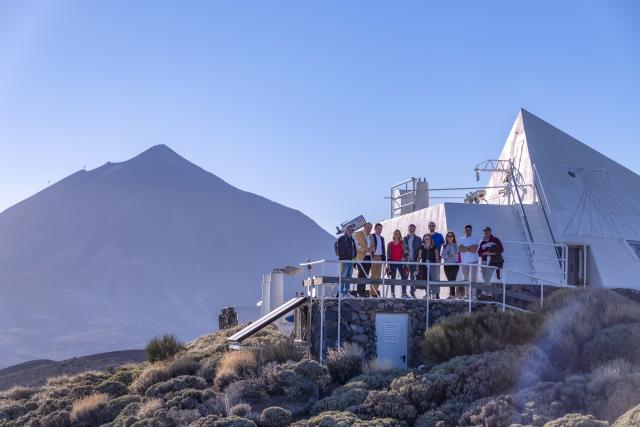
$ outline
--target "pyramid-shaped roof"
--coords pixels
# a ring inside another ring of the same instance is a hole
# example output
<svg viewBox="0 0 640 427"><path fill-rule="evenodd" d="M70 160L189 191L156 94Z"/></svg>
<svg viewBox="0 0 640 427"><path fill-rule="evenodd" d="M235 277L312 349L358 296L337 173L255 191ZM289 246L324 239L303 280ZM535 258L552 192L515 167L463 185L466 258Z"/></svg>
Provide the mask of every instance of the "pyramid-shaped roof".
<svg viewBox="0 0 640 427"><path fill-rule="evenodd" d="M538 193L550 212L556 236L580 236L613 237L632 239L640 239L640 176L526 110L521 108L499 159L510 159L522 175L525 184L537 187ZM505 179L502 173L493 172L488 186L498 185ZM529 187L524 196L525 203L535 202L533 187ZM495 200L501 197L496 190L487 195Z"/></svg>

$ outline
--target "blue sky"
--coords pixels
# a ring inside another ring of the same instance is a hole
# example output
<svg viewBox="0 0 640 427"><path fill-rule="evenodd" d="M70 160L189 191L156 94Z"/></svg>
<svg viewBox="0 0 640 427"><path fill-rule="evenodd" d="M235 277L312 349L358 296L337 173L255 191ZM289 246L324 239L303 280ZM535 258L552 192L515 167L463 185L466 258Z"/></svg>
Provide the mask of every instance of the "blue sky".
<svg viewBox="0 0 640 427"><path fill-rule="evenodd" d="M411 176L427 177L433 187L475 185L473 166L483 160L496 157L521 106L639 173L638 138L640 127L640 3L633 1L368 2L202 1L1 1L0 5L0 211L85 166L90 169L109 161L122 161L160 142L234 185L305 212L327 229L362 212L371 221L388 217L388 187Z"/></svg>

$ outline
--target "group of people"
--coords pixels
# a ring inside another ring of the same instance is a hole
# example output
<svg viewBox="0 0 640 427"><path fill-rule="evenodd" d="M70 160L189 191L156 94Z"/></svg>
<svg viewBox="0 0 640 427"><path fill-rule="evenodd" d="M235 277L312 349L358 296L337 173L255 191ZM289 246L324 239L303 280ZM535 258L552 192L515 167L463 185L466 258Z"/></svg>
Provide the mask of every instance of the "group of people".
<svg viewBox="0 0 640 427"><path fill-rule="evenodd" d="M499 280L504 261L502 254L504 249L500 239L493 235L490 227L484 227L482 240L473 236L473 229L470 224L464 225L464 236L458 239L453 231L448 231L445 236L436 231L436 222L428 222L429 231L420 238L416 233L416 228L414 224L409 225L407 235L403 237L400 230L395 230L391 241L386 244L382 234L383 226L379 222L374 226L370 223L366 223L361 231L355 232L349 224L333 246L340 261L352 261L341 263L341 278L353 278L354 264L357 271L357 277L363 279L381 279L383 274L392 279L419 280L440 281L441 263L447 281L456 281L460 269L465 281L475 281L477 276L477 265L481 263L484 283L490 284L494 269ZM365 281L359 281L356 287L356 294L360 297L380 297L379 283L371 283L367 292ZM464 286L450 286L449 291L449 298L467 298ZM416 298L416 286L401 286L402 298ZM349 283L342 283L340 291L344 297L350 297ZM439 287L434 287L434 297L439 298ZM395 298L395 286L391 286L391 296ZM388 266L383 273L383 264ZM402 264L407 262L419 264Z"/></svg>

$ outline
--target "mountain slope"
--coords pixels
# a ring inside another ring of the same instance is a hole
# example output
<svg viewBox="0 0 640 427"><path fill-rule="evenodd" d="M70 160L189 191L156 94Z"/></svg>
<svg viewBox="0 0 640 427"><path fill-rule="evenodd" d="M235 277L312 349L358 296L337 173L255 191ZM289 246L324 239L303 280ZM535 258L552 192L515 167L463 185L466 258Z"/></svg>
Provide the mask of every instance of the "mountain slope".
<svg viewBox="0 0 640 427"><path fill-rule="evenodd" d="M0 367L35 358L59 359L120 348L138 348L155 334L171 331L188 340L214 329L217 313L225 304L254 305L259 298L261 274L274 268L308 258L326 257L330 252L332 237L304 214L256 195L239 190L162 146L155 146L126 162L106 164L94 170L77 172L0 214Z"/></svg>

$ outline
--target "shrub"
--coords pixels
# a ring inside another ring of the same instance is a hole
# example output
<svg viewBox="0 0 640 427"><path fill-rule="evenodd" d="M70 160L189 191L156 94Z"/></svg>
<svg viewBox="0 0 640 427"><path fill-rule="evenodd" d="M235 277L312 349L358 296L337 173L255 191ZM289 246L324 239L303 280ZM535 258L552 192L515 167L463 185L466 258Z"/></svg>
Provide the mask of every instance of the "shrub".
<svg viewBox="0 0 640 427"><path fill-rule="evenodd" d="M542 319L541 314L506 311L496 311L491 308L485 308L471 314L461 314L445 319L432 327L425 333L425 340L424 347L427 360L433 363L440 363L456 356L476 354L503 349L510 345L522 345L528 343L538 333Z"/></svg>
<svg viewBox="0 0 640 427"><path fill-rule="evenodd" d="M240 350L238 351L232 351L224 355L220 361L214 382L215 386L219 389L223 388L233 381L246 375L255 374L259 365L259 362L255 352L250 350Z"/></svg>
<svg viewBox="0 0 640 427"><path fill-rule="evenodd" d="M124 384L120 382L112 381L108 380L101 383L93 389L93 393L102 393L107 394L113 397L118 397L124 395L128 393L128 387Z"/></svg>
<svg viewBox="0 0 640 427"><path fill-rule="evenodd" d="M577 290L560 290L553 293L545 301L544 312L548 314L544 326L544 338L540 344L541 348L554 360L554 364L566 371L582 371L589 367L583 364L584 346L591 341L600 330L615 325L640 322L640 305L609 290L584 288Z"/></svg>
<svg viewBox="0 0 640 427"><path fill-rule="evenodd" d="M257 358L260 365L263 365L270 362L274 362L283 363L289 361L298 361L302 359L303 355L295 345L294 341L290 338L286 338L284 339L276 340L265 345L258 350L257 351Z"/></svg>
<svg viewBox="0 0 640 427"><path fill-rule="evenodd" d="M350 343L345 343L342 347L335 349L333 348L328 351L326 358L326 365L333 380L338 383L343 384L350 379L362 373L362 368L364 361L364 356L361 347L356 344Z"/></svg>
<svg viewBox="0 0 640 427"><path fill-rule="evenodd" d="M179 341L175 335L166 334L161 337L155 337L146 345L145 349L148 361L153 362L165 360L184 350L184 345Z"/></svg>
<svg viewBox="0 0 640 427"><path fill-rule="evenodd" d="M16 400L16 401L29 399L36 393L40 391L39 389L30 388L21 386L15 386L7 390L0 393L0 399Z"/></svg>
<svg viewBox="0 0 640 427"><path fill-rule="evenodd" d="M481 426L505 426L521 422L520 417L513 404L509 399L502 396L481 399L473 403L467 408L458 421L458 425Z"/></svg>
<svg viewBox="0 0 640 427"><path fill-rule="evenodd" d="M73 405L70 416L71 422L77 422L86 423L90 425L99 425L105 421L105 410L107 403L109 397L105 394L95 394L81 399L73 403Z"/></svg>
<svg viewBox="0 0 640 427"><path fill-rule="evenodd" d="M293 427L341 427L350 426L359 421L361 421L355 414L348 412L342 412L330 411L328 412L324 412L320 414L303 421L299 421L290 425Z"/></svg>
<svg viewBox="0 0 640 427"><path fill-rule="evenodd" d="M261 427L287 427L291 423L292 417L292 413L289 411L280 407L275 406L271 407L268 407L263 410L260 416L259 423Z"/></svg>
<svg viewBox="0 0 640 427"><path fill-rule="evenodd" d="M370 408L375 416L385 418L393 418L408 421L413 420L417 414L415 407L408 402L403 396L396 392L392 391L376 390L369 392L364 405Z"/></svg>
<svg viewBox="0 0 640 427"><path fill-rule="evenodd" d="M122 383L128 386L132 383L136 376L135 372L131 370L126 370L122 369L113 374L109 379L109 381L113 381Z"/></svg>
<svg viewBox="0 0 640 427"><path fill-rule="evenodd" d="M71 424L70 417L70 413L65 410L57 410L38 419L38 420L31 423L34 427L67 427Z"/></svg>
<svg viewBox="0 0 640 427"><path fill-rule="evenodd" d="M140 419L150 418L154 416L155 412L163 407L163 403L161 399L155 398L156 399L151 399L140 405L137 415Z"/></svg>
<svg viewBox="0 0 640 427"><path fill-rule="evenodd" d="M621 416L614 422L613 427L627 427L636 426L640 425L640 405L637 405L629 410Z"/></svg>
<svg viewBox="0 0 640 427"><path fill-rule="evenodd" d="M591 368L622 357L631 358L629 361L634 364L640 365L640 323L629 323L623 324L615 325L597 332L591 341L584 346L582 367Z"/></svg>
<svg viewBox="0 0 640 427"><path fill-rule="evenodd" d="M560 418L546 423L543 427L608 427L610 423L598 420L591 415L575 414L568 414Z"/></svg>
<svg viewBox="0 0 640 427"><path fill-rule="evenodd" d="M191 356L181 356L169 361L156 362L147 366L133 382L129 386L129 390L133 393L144 394L149 387L159 382L166 381L172 378L183 375L192 375L198 370L199 366L198 362Z"/></svg>
<svg viewBox="0 0 640 427"><path fill-rule="evenodd" d="M250 405L246 403L241 403L233 406L229 409L229 415L232 415L245 418L248 418L251 413L252 413L252 409Z"/></svg>
<svg viewBox="0 0 640 427"><path fill-rule="evenodd" d="M307 398L311 395L316 396L331 383L331 378L326 367L311 359L304 359L298 362L288 362L284 364L279 364L271 363L264 367L261 378L265 388L265 391L272 395L279 395L283 394L291 398L299 399L303 398Z"/></svg>
<svg viewBox="0 0 640 427"><path fill-rule="evenodd" d="M206 358L200 361L200 367L196 373L197 375L202 377L210 383L214 381L220 360L222 357L221 353L216 355Z"/></svg>
<svg viewBox="0 0 640 427"><path fill-rule="evenodd" d="M213 426L216 427L257 427L255 423L249 419L233 416L229 416L231 417L222 418L216 421L214 421Z"/></svg>
<svg viewBox="0 0 640 427"><path fill-rule="evenodd" d="M144 396L152 398L162 397L169 393L187 389L203 389L207 387L206 381L202 378L195 376L183 375L178 377L169 379L169 380L157 383L151 386L146 391Z"/></svg>
<svg viewBox="0 0 640 427"><path fill-rule="evenodd" d="M219 416L215 415L208 415L206 416L201 418L197 420L190 423L188 427L209 427L214 426L214 422L219 420L220 418Z"/></svg>
<svg viewBox="0 0 640 427"><path fill-rule="evenodd" d="M342 386L334 391L331 395L320 400L315 403L311 410L312 415L327 411L354 411L350 408L365 402L369 392L366 388Z"/></svg>

